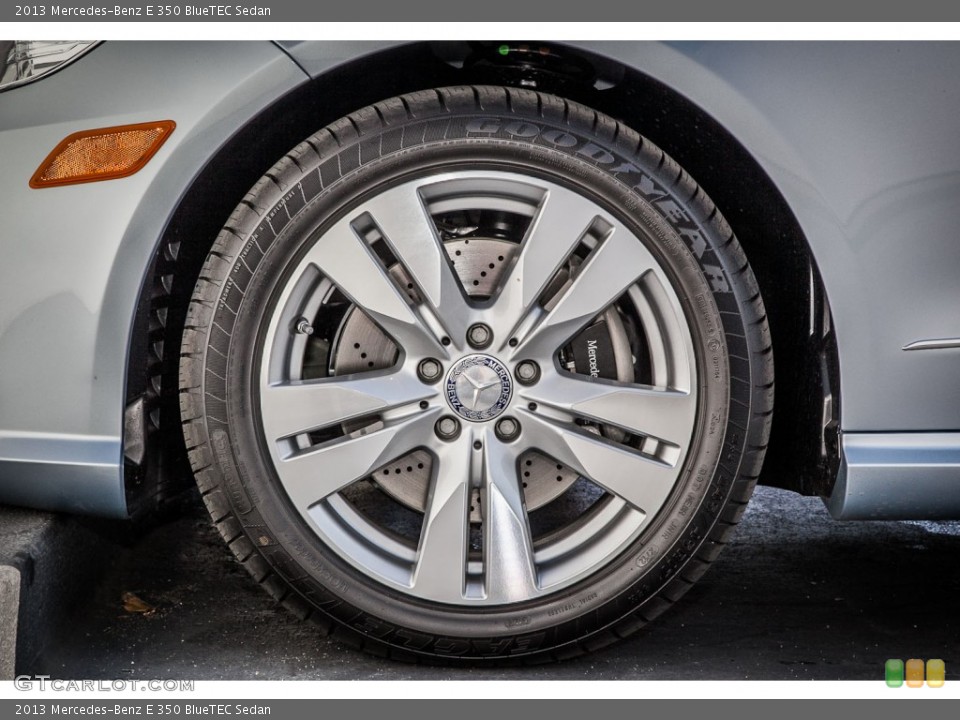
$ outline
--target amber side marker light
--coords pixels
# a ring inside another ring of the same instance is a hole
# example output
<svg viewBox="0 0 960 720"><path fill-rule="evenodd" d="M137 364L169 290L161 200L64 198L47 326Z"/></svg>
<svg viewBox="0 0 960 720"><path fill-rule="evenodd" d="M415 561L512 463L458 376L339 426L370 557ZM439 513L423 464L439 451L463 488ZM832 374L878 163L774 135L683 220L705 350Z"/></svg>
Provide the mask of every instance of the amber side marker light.
<svg viewBox="0 0 960 720"><path fill-rule="evenodd" d="M36 189L63 185L90 182L127 177L142 169L168 138L175 128L174 121L161 121L88 130L72 134L60 142L41 164L30 180L29 186Z"/></svg>

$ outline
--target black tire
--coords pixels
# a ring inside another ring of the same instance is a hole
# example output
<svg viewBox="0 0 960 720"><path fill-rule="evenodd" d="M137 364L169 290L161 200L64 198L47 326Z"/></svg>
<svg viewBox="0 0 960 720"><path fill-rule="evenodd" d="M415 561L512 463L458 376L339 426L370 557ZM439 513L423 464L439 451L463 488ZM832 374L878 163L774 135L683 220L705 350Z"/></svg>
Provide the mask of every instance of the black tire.
<svg viewBox="0 0 960 720"><path fill-rule="evenodd" d="M742 515L759 473L770 429L773 401L773 357L765 313L755 277L734 234L713 203L681 167L632 129L579 104L541 93L502 87L454 87L415 93L366 107L316 133L279 160L238 205L210 251L190 304L183 341L180 379L183 428L191 464L212 520L238 560L269 593L303 619L309 617L333 637L376 654L405 660L524 661L560 660L601 648L638 630L680 598L718 555ZM255 390L259 349L272 306L287 274L320 228L357 198L397 179L453 167L507 168L568 186L593 198L643 236L672 282L689 326L697 360L698 414L686 461L668 500L642 533L598 571L568 587L525 602L478 609L424 601L378 583L324 544L289 503L262 438Z"/></svg>

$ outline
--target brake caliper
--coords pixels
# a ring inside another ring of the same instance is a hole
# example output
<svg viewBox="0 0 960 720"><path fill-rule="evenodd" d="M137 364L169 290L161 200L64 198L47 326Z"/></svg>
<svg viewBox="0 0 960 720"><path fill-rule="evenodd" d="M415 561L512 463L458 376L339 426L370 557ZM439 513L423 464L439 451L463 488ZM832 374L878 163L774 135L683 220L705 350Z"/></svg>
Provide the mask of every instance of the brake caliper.
<svg viewBox="0 0 960 720"><path fill-rule="evenodd" d="M618 379L617 361L609 327L605 315L583 330L570 343L569 351L572 356L573 371L579 374L588 375L595 378Z"/></svg>

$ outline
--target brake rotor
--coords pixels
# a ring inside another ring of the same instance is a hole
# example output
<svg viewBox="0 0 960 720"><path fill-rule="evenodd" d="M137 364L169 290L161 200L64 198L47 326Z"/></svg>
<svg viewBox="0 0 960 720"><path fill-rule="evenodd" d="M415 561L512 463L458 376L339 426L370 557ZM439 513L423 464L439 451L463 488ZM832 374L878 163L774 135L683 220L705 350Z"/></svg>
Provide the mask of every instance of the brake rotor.
<svg viewBox="0 0 960 720"><path fill-rule="evenodd" d="M391 339L365 314L354 307L346 313L334 344L331 367L332 374L340 375L388 368L394 365L399 351ZM519 247L516 243L499 239L471 237L444 242L449 257L466 293L475 298L491 297L497 290L503 271L509 266ZM418 450L404 456L376 471L371 478L383 491L405 506L422 513L426 510L433 459L427 451ZM576 472L536 451L527 451L519 458L526 506L529 511L542 507L566 492L579 479ZM395 281L416 301L416 289L399 263L389 270ZM474 489L471 499L471 523L481 523L479 490Z"/></svg>

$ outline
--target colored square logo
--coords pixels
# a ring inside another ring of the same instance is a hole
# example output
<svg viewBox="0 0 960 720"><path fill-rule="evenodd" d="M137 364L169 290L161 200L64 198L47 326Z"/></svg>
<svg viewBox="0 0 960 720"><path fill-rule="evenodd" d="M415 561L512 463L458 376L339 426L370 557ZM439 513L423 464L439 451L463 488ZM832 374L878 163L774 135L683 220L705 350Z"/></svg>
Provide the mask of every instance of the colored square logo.
<svg viewBox="0 0 960 720"><path fill-rule="evenodd" d="M924 661L920 659L908 659L905 665L905 676L907 686L913 688L922 687L924 680Z"/></svg>
<svg viewBox="0 0 960 720"><path fill-rule="evenodd" d="M943 687L945 680L945 664L943 660L939 659L932 659L927 661L926 666L926 682L929 687Z"/></svg>
<svg viewBox="0 0 960 720"><path fill-rule="evenodd" d="M885 664L885 680L887 685L892 688L903 686L904 678L904 664L902 660L898 659L888 659Z"/></svg>

